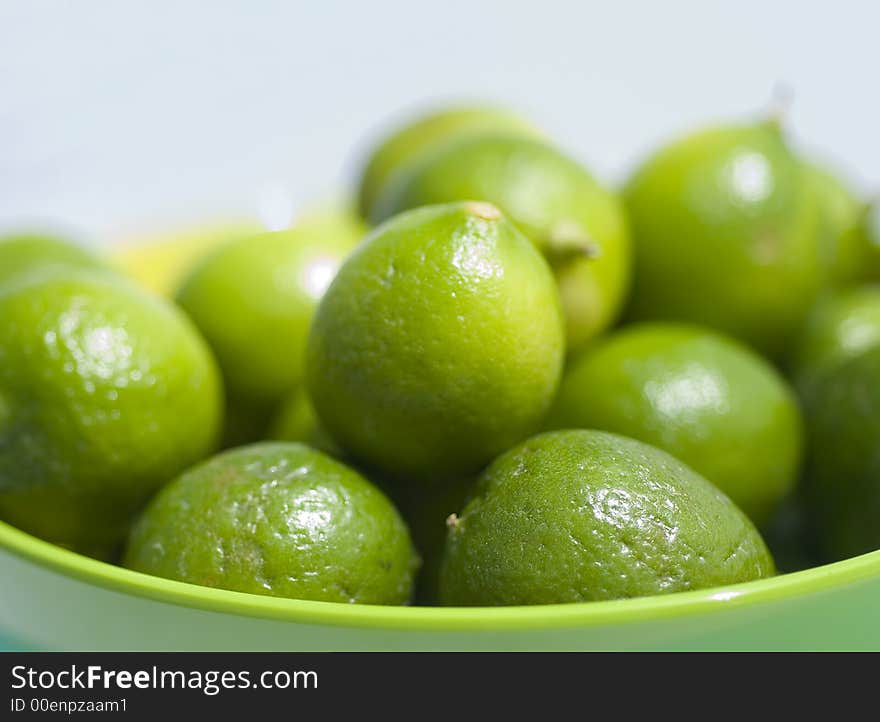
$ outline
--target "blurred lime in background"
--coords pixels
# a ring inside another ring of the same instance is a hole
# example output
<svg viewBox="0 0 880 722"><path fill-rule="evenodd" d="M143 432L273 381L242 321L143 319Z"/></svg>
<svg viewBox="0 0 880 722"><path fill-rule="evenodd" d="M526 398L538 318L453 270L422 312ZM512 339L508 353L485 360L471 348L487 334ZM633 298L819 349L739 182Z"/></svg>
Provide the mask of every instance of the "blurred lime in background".
<svg viewBox="0 0 880 722"><path fill-rule="evenodd" d="M568 351L581 347L616 320L630 283L630 245L624 210L615 195L601 185L585 168L552 146L538 140L497 133L470 137L446 144L404 170L386 188L374 207L374 220L382 220L403 210L429 204L471 200L486 200L498 206L547 258L557 278L565 316Z"/></svg>
<svg viewBox="0 0 880 722"><path fill-rule="evenodd" d="M814 300L830 279L830 269L820 243L821 221L815 181L792 151L775 120L751 124L714 127L686 135L661 148L637 169L626 184L624 195L634 238L635 274L628 315L631 320L680 320L703 324L738 338L776 360L785 354Z"/></svg>
<svg viewBox="0 0 880 722"><path fill-rule="evenodd" d="M98 256L78 245L56 236L37 233L17 233L0 236L0 285L30 271L52 265L61 265L73 268L102 268L106 265Z"/></svg>
<svg viewBox="0 0 880 722"><path fill-rule="evenodd" d="M839 364L817 378L804 395L809 434L809 460L804 494L817 544L823 558L828 561L836 561L877 549L880 545L880 527L876 524L880 511L880 401L880 348L874 347Z"/></svg>
<svg viewBox="0 0 880 722"><path fill-rule="evenodd" d="M176 295L177 302L192 319L212 348L222 370L230 411L227 422L226 443L234 444L261 439L280 404L303 382L305 345L315 308L343 260L360 240L364 226L347 216L335 217L316 216L307 218L289 229L243 236L221 246L200 259L186 277Z"/></svg>
<svg viewBox="0 0 880 722"><path fill-rule="evenodd" d="M770 364L747 347L707 328L667 323L646 323L627 327L598 342L570 363L548 421L550 428L582 428L607 430L644 441L667 451L720 488L759 525L769 519L778 504L792 491L798 476L802 449L802 424L795 396L779 373Z"/></svg>
<svg viewBox="0 0 880 722"><path fill-rule="evenodd" d="M812 309L792 353L792 373L799 388L808 385L818 376L851 358L859 355L880 343L880 285L865 285L840 290L829 294L820 299Z"/></svg>
<svg viewBox="0 0 880 722"><path fill-rule="evenodd" d="M450 140L491 131L499 131L528 136L539 136L539 132L528 120L509 110L488 106L448 108L427 113L394 130L374 148L362 170L358 184L359 211L365 219L373 216L375 203L396 174L426 153Z"/></svg>

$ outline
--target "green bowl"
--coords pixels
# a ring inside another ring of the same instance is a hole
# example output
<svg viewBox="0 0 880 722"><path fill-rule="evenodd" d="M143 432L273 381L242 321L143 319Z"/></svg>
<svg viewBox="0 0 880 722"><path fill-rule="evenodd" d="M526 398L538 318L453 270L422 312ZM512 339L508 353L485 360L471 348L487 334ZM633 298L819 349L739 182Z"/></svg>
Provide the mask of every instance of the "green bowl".
<svg viewBox="0 0 880 722"><path fill-rule="evenodd" d="M806 571L730 587L621 601L527 607L485 608L422 608L351 605L281 599L207 588L145 575L90 559L37 539L0 521L0 628L24 645L39 649L116 650L569 650L880 649L880 626L873 623L880 603L880 551ZM201 252L206 242L200 235L196 242L173 238L148 244L149 259L123 249L119 256L121 264L144 282L162 288L170 286L180 264L180 254Z"/></svg>
<svg viewBox="0 0 880 722"><path fill-rule="evenodd" d="M880 625L874 624L880 597L880 551L806 571L729 587L621 601L527 607L485 608L442 608L388 607L288 600L207 588L140 574L69 552L0 522L0 627L36 649L123 650L605 650L880 649Z"/></svg>

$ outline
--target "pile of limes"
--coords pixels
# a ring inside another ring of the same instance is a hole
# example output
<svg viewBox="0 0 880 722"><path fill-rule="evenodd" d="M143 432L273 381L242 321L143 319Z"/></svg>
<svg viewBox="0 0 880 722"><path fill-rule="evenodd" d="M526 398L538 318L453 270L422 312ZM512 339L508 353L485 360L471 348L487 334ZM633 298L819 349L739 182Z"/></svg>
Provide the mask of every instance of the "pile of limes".
<svg viewBox="0 0 880 722"><path fill-rule="evenodd" d="M880 549L880 285L877 212L836 176L795 150L777 119L714 127L674 140L641 164L616 194L528 121L502 109L473 107L434 112L398 129L375 148L358 181L356 210L311 217L283 231L265 232L242 226L214 245L200 238L198 260L182 246L127 258L127 273L66 241L37 234L0 239L0 518L46 540L146 573L231 590L312 600L383 604L510 605L618 599L737 583L777 573L765 536L782 570ZM181 277L169 300L146 288L164 286Z"/></svg>

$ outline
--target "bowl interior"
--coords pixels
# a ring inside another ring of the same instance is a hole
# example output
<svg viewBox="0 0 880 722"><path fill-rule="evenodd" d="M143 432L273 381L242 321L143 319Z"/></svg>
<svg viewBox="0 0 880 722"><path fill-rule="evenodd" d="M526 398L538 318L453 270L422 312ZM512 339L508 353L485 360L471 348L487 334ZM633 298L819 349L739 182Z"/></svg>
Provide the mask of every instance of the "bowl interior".
<svg viewBox="0 0 880 722"><path fill-rule="evenodd" d="M296 623L433 631L506 630L612 624L698 614L730 606L752 605L818 592L880 575L880 551L807 570L732 586L626 600L523 607L463 608L378 606L306 601L248 594L204 587L143 574L92 559L43 541L0 521L0 548L60 574L123 593L187 607L235 615L291 621Z"/></svg>

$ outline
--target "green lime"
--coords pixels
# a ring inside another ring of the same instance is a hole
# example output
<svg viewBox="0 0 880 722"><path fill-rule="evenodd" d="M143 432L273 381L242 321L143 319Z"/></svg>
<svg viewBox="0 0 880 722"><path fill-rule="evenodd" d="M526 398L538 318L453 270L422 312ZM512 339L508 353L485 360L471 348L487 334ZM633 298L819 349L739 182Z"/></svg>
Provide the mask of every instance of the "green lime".
<svg viewBox="0 0 880 722"><path fill-rule="evenodd" d="M262 443L225 452L183 473L157 495L132 530L123 565L135 570L180 581L249 593L310 600L370 604L407 604L418 563L405 523L382 492L349 467L305 445L293 443Z"/></svg>
<svg viewBox="0 0 880 722"><path fill-rule="evenodd" d="M565 314L567 344L570 351L582 346L613 322L617 316L629 286L630 264L629 235L622 207L615 196L599 184L583 167L552 147L539 141L511 135L481 135L446 144L403 172L388 186L376 205L374 219L383 219L403 210L429 204L471 200L489 201L501 208L518 227L544 253L556 273Z"/></svg>
<svg viewBox="0 0 880 722"><path fill-rule="evenodd" d="M811 174L817 189L820 214L821 239L824 244L823 252L828 256L832 283L842 285L867 280L872 277L872 267L876 260L872 260L872 251L865 225L867 206L840 176L828 167L807 161L807 172Z"/></svg>
<svg viewBox="0 0 880 722"><path fill-rule="evenodd" d="M227 444L261 438L277 406L303 382L305 344L316 305L333 278L343 259L359 241L358 229L328 222L306 224L292 229L241 238L217 250L196 267L178 293L177 300L206 338L218 359L227 390L230 415L227 425Z"/></svg>
<svg viewBox="0 0 880 722"><path fill-rule="evenodd" d="M804 570L821 564L813 536L809 527L809 520L805 502L799 488L798 493L791 495L781 503L774 514L761 528L762 535L776 563L779 573L786 573Z"/></svg>
<svg viewBox="0 0 880 722"><path fill-rule="evenodd" d="M476 481L472 476L458 479L446 479L439 482L423 484L390 484L389 489L411 531L415 545L423 562L417 578L415 599L419 604L432 605L437 603L439 592L439 573L445 545L447 528L446 521L452 514L460 514Z"/></svg>
<svg viewBox="0 0 880 722"><path fill-rule="evenodd" d="M495 130L536 137L539 133L528 121L508 110L490 107L462 107L437 111L424 115L395 130L374 149L361 173L359 184L359 207L363 218L369 218L372 213L374 204L389 181L399 171L421 155L445 142L472 134Z"/></svg>
<svg viewBox="0 0 880 722"><path fill-rule="evenodd" d="M103 268L104 264L98 257L81 247L52 236L37 234L23 233L0 237L0 284L24 273L46 266L58 264L71 267L96 268Z"/></svg>
<svg viewBox="0 0 880 722"><path fill-rule="evenodd" d="M499 457L483 474L461 515L450 519L446 550L440 574L440 599L445 605L482 606L545 604L629 598L738 583L773 575L774 563L762 539L747 517L717 488L667 453L632 439L598 431L570 430L538 435Z"/></svg>
<svg viewBox="0 0 880 722"><path fill-rule="evenodd" d="M683 320L717 328L778 359L786 349L827 278L827 261L820 248L820 224L815 185L801 162L791 153L779 128L770 122L753 125L714 128L696 133L665 146L636 171L625 188L624 198L630 217L634 243L635 272L629 317L638 320Z"/></svg>
<svg viewBox="0 0 880 722"><path fill-rule="evenodd" d="M558 295L550 270L532 244L493 206L479 201L428 207L404 213L374 231L346 261L318 307L308 345L308 389L319 418L336 441L362 463L387 477L414 480L461 477L474 473L498 453L536 430L554 395L562 370L564 342Z"/></svg>
<svg viewBox="0 0 880 722"><path fill-rule="evenodd" d="M869 266L868 275L872 280L876 280L880 279L880 198L876 199L866 207L863 223L864 235L868 245L868 250Z"/></svg>
<svg viewBox="0 0 880 722"><path fill-rule="evenodd" d="M323 427L318 419L305 387L301 386L289 396L287 400L283 403L271 426L269 434L270 438L281 441L299 442L336 457L343 457L343 452Z"/></svg>
<svg viewBox="0 0 880 722"><path fill-rule="evenodd" d="M260 224L252 220L205 221L191 226L177 227L132 238L120 239L114 247L113 262L114 267L146 288L162 296L171 297L178 289L184 277L194 265L208 253L239 238L253 236L264 230Z"/></svg>
<svg viewBox="0 0 880 722"><path fill-rule="evenodd" d="M805 491L809 514L820 550L825 559L838 560L880 548L880 455L880 348L873 348L838 365L817 379L804 396L808 433L808 462Z"/></svg>
<svg viewBox="0 0 880 722"><path fill-rule="evenodd" d="M734 341L707 329L675 324L647 323L626 328L599 342L573 361L566 373L548 423L549 428L593 428L622 434L661 448L692 467L736 502L757 524L766 521L780 501L792 490L798 474L802 443L801 419L795 396L778 372L754 352Z"/></svg>
<svg viewBox="0 0 880 722"><path fill-rule="evenodd" d="M20 528L52 541L86 547L113 543L123 538L131 518L153 492L180 471L214 450L222 413L220 378L210 351L187 319L173 306L121 278L101 272L55 267L7 285L0 295L0 516Z"/></svg>
<svg viewBox="0 0 880 722"><path fill-rule="evenodd" d="M862 286L840 290L825 296L816 303L808 316L793 353L792 372L799 389L803 389L819 375L847 360L864 352L880 343L880 286Z"/></svg>
<svg viewBox="0 0 880 722"><path fill-rule="evenodd" d="M268 430L272 422L274 409L264 405L250 404L226 393L224 404L225 411L219 445L223 449L231 448L257 442L268 438Z"/></svg>

